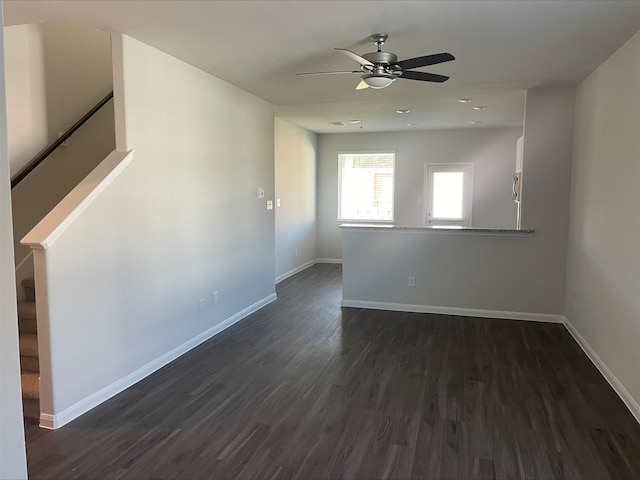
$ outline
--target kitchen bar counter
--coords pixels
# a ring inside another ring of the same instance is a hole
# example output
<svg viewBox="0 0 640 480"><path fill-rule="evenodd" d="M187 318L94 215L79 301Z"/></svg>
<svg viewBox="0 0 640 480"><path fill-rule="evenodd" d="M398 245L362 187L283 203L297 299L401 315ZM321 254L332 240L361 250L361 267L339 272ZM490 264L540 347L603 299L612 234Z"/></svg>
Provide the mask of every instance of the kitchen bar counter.
<svg viewBox="0 0 640 480"><path fill-rule="evenodd" d="M545 242L549 232L494 228L438 228L365 223L346 223L341 225L343 245L343 306L469 316L545 321L562 321L563 297L556 294L563 279L548 275L553 258L548 256Z"/></svg>
<svg viewBox="0 0 640 480"><path fill-rule="evenodd" d="M348 229L355 231L388 231L409 232L433 234L469 234L492 235L516 235L531 236L535 230L531 229L514 229L492 228L442 226L433 227L423 226L406 226L383 223L354 223L350 224L341 224L340 228L344 230Z"/></svg>

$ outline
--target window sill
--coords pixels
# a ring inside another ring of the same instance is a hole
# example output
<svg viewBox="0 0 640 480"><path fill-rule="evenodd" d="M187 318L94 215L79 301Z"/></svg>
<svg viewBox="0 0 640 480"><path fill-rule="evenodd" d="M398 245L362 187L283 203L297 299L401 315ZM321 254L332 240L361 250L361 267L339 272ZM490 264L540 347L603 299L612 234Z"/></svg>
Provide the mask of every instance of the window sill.
<svg viewBox="0 0 640 480"><path fill-rule="evenodd" d="M339 226L346 225L370 225L377 226L375 225L386 226L395 226L393 220L341 220L339 219L335 221Z"/></svg>

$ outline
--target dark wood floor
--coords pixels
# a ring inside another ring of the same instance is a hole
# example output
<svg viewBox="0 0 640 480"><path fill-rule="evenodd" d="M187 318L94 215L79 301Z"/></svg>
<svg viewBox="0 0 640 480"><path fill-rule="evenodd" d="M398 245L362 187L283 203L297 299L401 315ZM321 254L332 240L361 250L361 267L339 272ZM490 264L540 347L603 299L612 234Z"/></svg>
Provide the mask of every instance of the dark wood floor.
<svg viewBox="0 0 640 480"><path fill-rule="evenodd" d="M29 478L145 479L252 478L432 478L436 479L501 478L558 478L617 479L640 478L640 426L561 325L341 308L341 271L338 265L317 265L279 284L278 300L58 431L49 431L26 425Z"/></svg>

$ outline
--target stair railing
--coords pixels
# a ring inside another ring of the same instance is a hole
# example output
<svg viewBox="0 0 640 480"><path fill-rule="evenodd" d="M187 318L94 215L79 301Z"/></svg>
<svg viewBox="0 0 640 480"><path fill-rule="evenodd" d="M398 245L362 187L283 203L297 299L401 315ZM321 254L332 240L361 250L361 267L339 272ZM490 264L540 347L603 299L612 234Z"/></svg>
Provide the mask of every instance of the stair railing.
<svg viewBox="0 0 640 480"><path fill-rule="evenodd" d="M19 171L11 180L11 186L12 190L16 186L34 170L52 153L61 145L77 130L104 106L109 100L113 98L113 91L111 91L86 114L55 141L48 146L39 154Z"/></svg>

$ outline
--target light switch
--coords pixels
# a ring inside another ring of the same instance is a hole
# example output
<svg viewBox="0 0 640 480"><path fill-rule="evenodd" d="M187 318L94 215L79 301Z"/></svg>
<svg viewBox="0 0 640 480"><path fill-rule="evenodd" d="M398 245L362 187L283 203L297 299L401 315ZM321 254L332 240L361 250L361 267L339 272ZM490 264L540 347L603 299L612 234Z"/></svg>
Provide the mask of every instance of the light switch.
<svg viewBox="0 0 640 480"><path fill-rule="evenodd" d="M281 206L281 201L278 197L278 199L276 199L276 206L279 207Z"/></svg>
<svg viewBox="0 0 640 480"><path fill-rule="evenodd" d="M273 210L273 202L272 200L268 200L267 203L267 210Z"/></svg>

